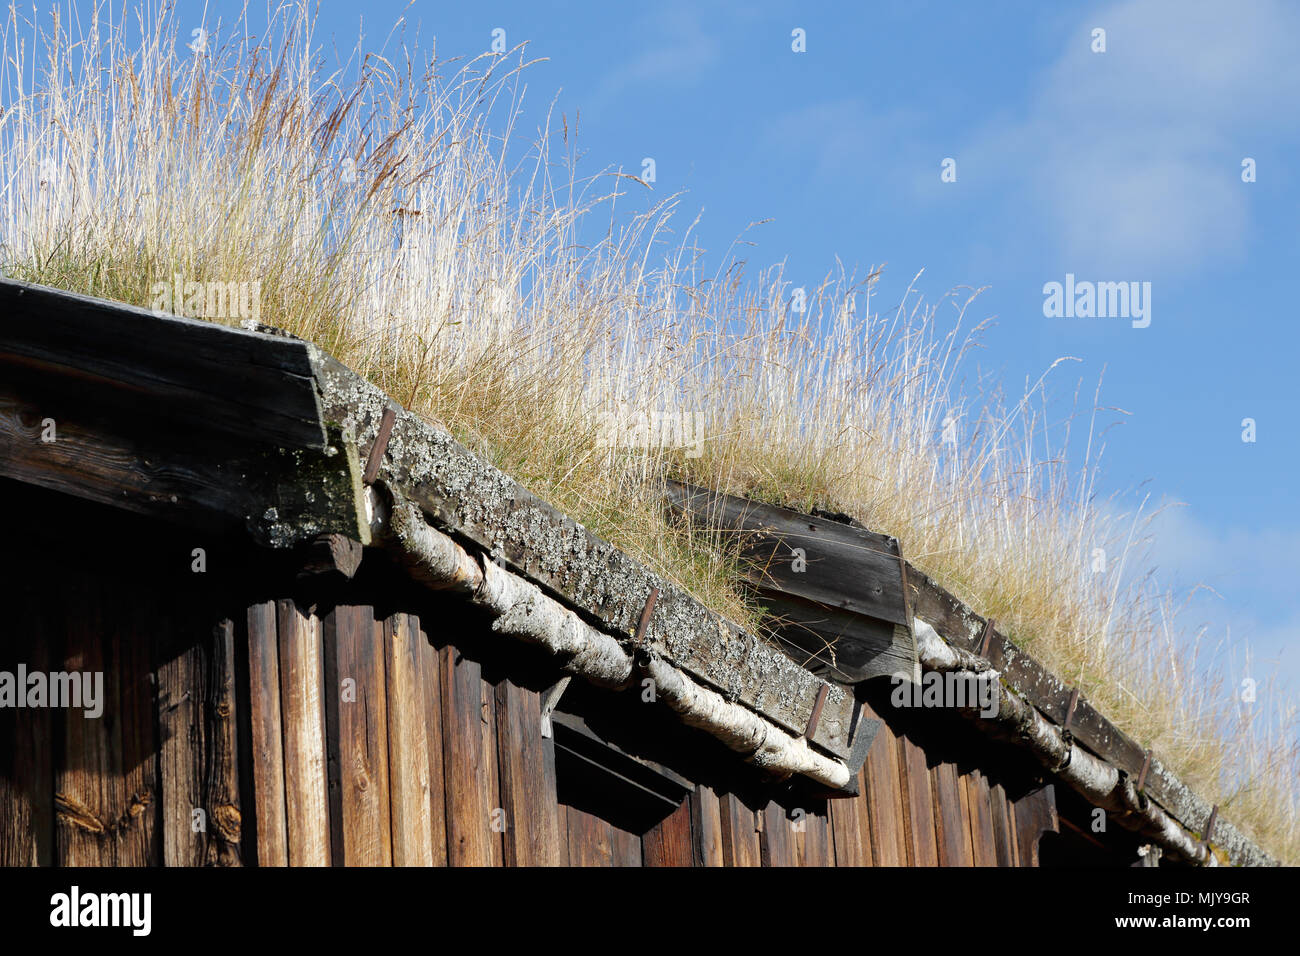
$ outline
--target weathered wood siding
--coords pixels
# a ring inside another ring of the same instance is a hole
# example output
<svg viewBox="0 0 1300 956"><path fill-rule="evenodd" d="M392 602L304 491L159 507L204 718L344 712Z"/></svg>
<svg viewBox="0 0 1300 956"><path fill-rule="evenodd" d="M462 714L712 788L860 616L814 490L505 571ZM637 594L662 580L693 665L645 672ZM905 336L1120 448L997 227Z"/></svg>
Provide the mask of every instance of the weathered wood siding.
<svg viewBox="0 0 1300 956"><path fill-rule="evenodd" d="M206 542L152 526L130 535L106 519L103 541L70 558L38 495L28 514L29 549L0 556L9 606L0 619L0 669L103 671L104 715L92 720L73 710L0 708L0 865L587 865L618 866L1033 865L1038 837L1057 828L1052 788L1016 790L978 762L981 752L924 729L924 722L869 696L865 711L883 719L851 799L798 798L730 758L696 760L670 769L695 787L648 825L631 826L591 805L562 803L555 742L542 736L542 698L555 674L548 663L495 636L452 600L441 604L394 587L381 561L369 580L304 584L293 574L244 567L248 555L212 542L205 572L192 570L193 550ZM701 736L682 738L651 758L668 766L674 754L713 744ZM604 724L622 726L612 710Z"/></svg>

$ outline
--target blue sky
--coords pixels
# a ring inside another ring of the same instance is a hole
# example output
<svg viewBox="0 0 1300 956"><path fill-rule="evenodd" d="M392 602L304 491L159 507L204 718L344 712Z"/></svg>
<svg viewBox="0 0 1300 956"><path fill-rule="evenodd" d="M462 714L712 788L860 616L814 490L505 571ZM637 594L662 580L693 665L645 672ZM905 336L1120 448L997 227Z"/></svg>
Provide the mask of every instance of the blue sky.
<svg viewBox="0 0 1300 956"><path fill-rule="evenodd" d="M784 260L792 283L814 285L840 258L850 267L887 266L874 307L893 305L918 269L929 300L957 286L987 286L974 317L997 317L977 361L1016 393L1063 354L1082 359L1055 372L1049 393L1068 405L1081 378L1087 399L1104 368L1103 403L1131 413L1107 435L1102 489L1187 503L1163 515L1155 554L1162 583L1183 588L1206 584L1183 620L1251 643L1258 660L1278 660L1293 689L1300 687L1299 524L1293 488L1300 461L1294 278L1300 252L1297 106L1300 101L1300 3L1136 0L1114 3L653 3L324 2L318 28L346 52L363 26L368 49L380 46L400 15L444 59L484 52L496 27L546 61L528 70L527 133L558 91L557 110L581 115L580 140L588 173L612 166L638 173L644 156L656 159L656 198L685 190L681 227L701 211L700 243L720 257L752 221L772 220L747 234L751 270ZM1068 274L1089 280L1151 282L1151 324L1139 330L1124 318L1045 318L1042 286ZM208 21L233 18L235 4L208 4ZM1242 442L1243 418L1256 419L1257 441ZM941 182L941 162L956 160L956 182ZM795 27L806 31L806 53L790 49ZM1094 28L1106 30L1106 52L1092 52ZM1257 181L1241 181L1245 157L1255 159Z"/></svg>

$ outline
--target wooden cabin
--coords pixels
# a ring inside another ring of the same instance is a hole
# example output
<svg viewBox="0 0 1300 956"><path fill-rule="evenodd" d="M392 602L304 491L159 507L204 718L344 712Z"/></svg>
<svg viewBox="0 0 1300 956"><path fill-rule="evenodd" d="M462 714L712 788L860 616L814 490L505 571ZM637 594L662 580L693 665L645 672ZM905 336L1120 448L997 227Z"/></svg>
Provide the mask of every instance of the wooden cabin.
<svg viewBox="0 0 1300 956"><path fill-rule="evenodd" d="M908 564L897 543L836 515L800 515L672 484L664 505L680 514L719 514L755 554L751 584L782 622L767 638L744 632L533 495L309 343L269 330L236 330L4 280L0 285L0 489L7 507L0 615L0 865L268 865L987 866L1260 864L1272 861L1161 763L986 622ZM1007 698L994 721L955 707L895 707L894 690L939 667L995 675Z"/></svg>

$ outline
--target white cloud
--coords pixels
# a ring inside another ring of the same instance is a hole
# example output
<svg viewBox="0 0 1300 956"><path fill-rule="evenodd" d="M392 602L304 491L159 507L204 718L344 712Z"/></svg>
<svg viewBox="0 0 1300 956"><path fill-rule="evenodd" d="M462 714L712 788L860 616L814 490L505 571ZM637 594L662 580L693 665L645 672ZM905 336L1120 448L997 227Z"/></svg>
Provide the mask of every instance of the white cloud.
<svg viewBox="0 0 1300 956"><path fill-rule="evenodd" d="M1039 208L1046 234L1056 237L1060 252L1082 269L1185 272L1214 257L1240 254L1249 229L1249 188L1240 178L1240 159L1282 139L1295 138L1295 102L1300 99L1300 61L1293 48L1300 31L1300 7L1267 0L1226 6L1202 0L1130 0L1086 13L1068 32L1067 48L1037 85L1021 117L991 121L965 150L967 157L989 172L1003 171L1019 194L1016 204ZM1090 46L1093 27L1107 30L1107 52L1092 53Z"/></svg>
<svg viewBox="0 0 1300 956"><path fill-rule="evenodd" d="M1215 638L1230 634L1233 645L1248 645L1255 662L1276 661L1291 685L1300 689L1300 609L1296 597L1300 587L1300 528L1283 527L1211 529L1188 507L1165 509L1153 522L1154 542L1150 557L1162 583L1184 592L1198 585L1209 586L1218 595L1202 590L1182 615L1185 624L1208 626ZM1237 660L1244 660L1244 653L1236 652Z"/></svg>
<svg viewBox="0 0 1300 956"><path fill-rule="evenodd" d="M702 25L697 11L689 7L678 6L668 9L656 7L652 15L644 19L637 29L637 34L649 38L649 43L625 62L602 78L595 91L582 105L584 112L594 115L616 102L626 91L680 87L693 83L719 59L719 44L714 33Z"/></svg>

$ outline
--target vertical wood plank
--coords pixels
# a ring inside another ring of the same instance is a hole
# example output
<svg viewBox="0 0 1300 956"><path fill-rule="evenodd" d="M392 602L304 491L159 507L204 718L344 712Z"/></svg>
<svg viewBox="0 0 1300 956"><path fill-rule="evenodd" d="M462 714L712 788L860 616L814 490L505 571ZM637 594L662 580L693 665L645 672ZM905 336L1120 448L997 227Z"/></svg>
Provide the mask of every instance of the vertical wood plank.
<svg viewBox="0 0 1300 956"><path fill-rule="evenodd" d="M615 865L615 834L613 826L601 818L566 805L568 848L568 865L576 867L607 867Z"/></svg>
<svg viewBox="0 0 1300 956"><path fill-rule="evenodd" d="M939 865L939 852L937 842L937 827L933 801L933 782L924 751L907 737L902 737L901 741L902 749L902 763L905 779L910 822L909 833L912 866L934 867Z"/></svg>
<svg viewBox="0 0 1300 956"><path fill-rule="evenodd" d="M639 835L611 825L611 862L613 866L622 867L641 867L643 863L642 852L642 842Z"/></svg>
<svg viewBox="0 0 1300 956"><path fill-rule="evenodd" d="M431 852L432 865L442 867L447 865L448 859L445 793L443 719L443 693L440 680L439 653L431 644L426 633L421 629L418 634L420 659L424 696L428 751ZM552 782L554 777L552 762Z"/></svg>
<svg viewBox="0 0 1300 956"><path fill-rule="evenodd" d="M866 789L864 771L859 770L859 796L833 800L828 803L836 866L848 867L873 865L870 827L864 796Z"/></svg>
<svg viewBox="0 0 1300 956"><path fill-rule="evenodd" d="M0 816L0 867L54 865L53 748L51 712L49 708L0 709L0 741L12 741L12 747L0 747L0 806L6 809ZM29 671L49 672L50 648L57 638L51 619L58 613L59 604L45 581L37 581L17 595L19 601L13 641L0 642L0 668L14 673L18 661L26 662Z"/></svg>
<svg viewBox="0 0 1300 956"><path fill-rule="evenodd" d="M341 843L344 866L388 866L392 864L386 700L383 646L371 608L363 605L335 607L330 616L335 619L336 658L340 689L337 737L339 779L341 795Z"/></svg>
<svg viewBox="0 0 1300 956"><path fill-rule="evenodd" d="M406 614L398 613L382 622L384 647L386 652L386 680L390 789L393 866L431 866L433 862L433 835L430 798L429 747L425 718L426 708L422 690L420 649L422 644L416 623Z"/></svg>
<svg viewBox="0 0 1300 956"><path fill-rule="evenodd" d="M945 762L935 765L933 774L936 827L940 866L972 866L973 861L968 814L956 766Z"/></svg>
<svg viewBox="0 0 1300 956"><path fill-rule="evenodd" d="M722 867L725 862L720 801L716 792L707 786L699 784L694 793L687 798L691 806L696 865L706 867Z"/></svg>
<svg viewBox="0 0 1300 956"><path fill-rule="evenodd" d="M115 704L110 700L105 706L115 706L120 719L121 759L128 818L122 831L123 846L119 865L157 866L162 862L162 841L158 787L158 759L155 747L152 636L166 620L166 612L156 605L121 596L115 600L115 617L122 623L114 629L115 669L118 697Z"/></svg>
<svg viewBox="0 0 1300 956"><path fill-rule="evenodd" d="M117 866L115 827L124 797L117 774L112 728L115 721L103 719L109 712L110 675L104 674L105 715L97 719L88 718L82 709L56 709L56 723L62 723L62 758L55 768L55 793L57 852L59 866ZM101 639L105 629L102 583L83 578L81 594L63 593L66 618L61 671L103 673L106 669Z"/></svg>
<svg viewBox="0 0 1300 956"><path fill-rule="evenodd" d="M155 636L156 710L159 741L158 749L163 865L168 866L202 866L206 856L206 834L194 826L194 812L202 809L203 723L201 719L201 648L181 627L158 632Z"/></svg>
<svg viewBox="0 0 1300 956"><path fill-rule="evenodd" d="M508 866L554 866L560 863L558 810L553 759L548 768L546 741L541 735L541 702L537 693L503 679L496 687L495 703L501 802L506 828L503 834L504 863Z"/></svg>
<svg viewBox="0 0 1300 956"><path fill-rule="evenodd" d="M825 812L806 811L803 820L803 829L796 833L797 852L797 865L807 867L826 867L835 865L835 860L830 830L829 809Z"/></svg>
<svg viewBox="0 0 1300 956"><path fill-rule="evenodd" d="M883 723L873 742L866 761L867 789L875 866L908 866L907 823L906 808L903 801L901 774L898 757L898 741L887 723ZM864 717L879 719L870 705L863 703Z"/></svg>
<svg viewBox="0 0 1300 956"><path fill-rule="evenodd" d="M1015 802L1014 818L1020 865L1034 868L1040 865L1039 852L1039 841L1045 832L1058 832L1059 826L1054 787L1050 783L1026 794Z"/></svg>
<svg viewBox="0 0 1300 956"><path fill-rule="evenodd" d="M330 841L323 677L323 642L320 619L313 615L304 615L290 599L277 602L280 694L283 737L284 799L285 803L288 864L294 866L328 866L330 862Z"/></svg>
<svg viewBox="0 0 1300 956"><path fill-rule="evenodd" d="M282 723L282 711L276 607L272 600L251 605L247 611L249 679L249 722L252 749L251 760L256 820L256 851L258 866L287 866L289 861Z"/></svg>
<svg viewBox="0 0 1300 956"><path fill-rule="evenodd" d="M996 857L996 865L1003 867L1015 866L1017 861L1014 843L1014 836L1006 793L1001 783L995 783L990 786L990 798Z"/></svg>
<svg viewBox="0 0 1300 956"><path fill-rule="evenodd" d="M978 769L973 769L968 776L967 787L972 838L973 860L975 866L990 867L998 865L996 842L992 813L990 791L987 779Z"/></svg>
<svg viewBox="0 0 1300 956"><path fill-rule="evenodd" d="M735 867L756 867L762 865L762 856L756 814L736 794L729 793L720 796L724 865Z"/></svg>
<svg viewBox="0 0 1300 956"><path fill-rule="evenodd" d="M648 867L692 867L695 863L695 853L692 828L692 804L689 796L671 813L644 834L642 838L642 853L644 865Z"/></svg>
<svg viewBox="0 0 1300 956"><path fill-rule="evenodd" d="M494 804L489 777L490 768L485 759L487 725L484 714L480 664L465 657L455 648L449 646L440 651L440 676L443 695L445 801L449 865L455 866L494 866L500 857L500 835L492 829Z"/></svg>
<svg viewBox="0 0 1300 956"><path fill-rule="evenodd" d="M762 865L769 867L787 867L797 865L798 861L792 822L787 815L786 809L774 801L770 801L761 812L763 816L763 828L760 839Z"/></svg>
<svg viewBox="0 0 1300 956"><path fill-rule="evenodd" d="M212 628L205 677L205 757L203 783L203 801L207 814L208 838L205 850L206 865L237 866L241 864L240 852L242 831L239 784L235 700L235 629L233 620L223 619Z"/></svg>

